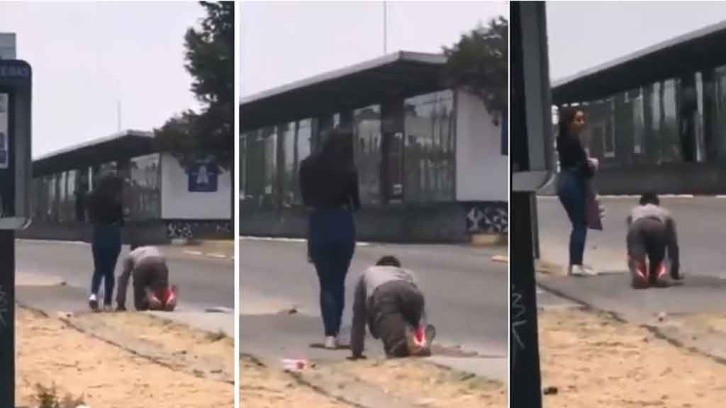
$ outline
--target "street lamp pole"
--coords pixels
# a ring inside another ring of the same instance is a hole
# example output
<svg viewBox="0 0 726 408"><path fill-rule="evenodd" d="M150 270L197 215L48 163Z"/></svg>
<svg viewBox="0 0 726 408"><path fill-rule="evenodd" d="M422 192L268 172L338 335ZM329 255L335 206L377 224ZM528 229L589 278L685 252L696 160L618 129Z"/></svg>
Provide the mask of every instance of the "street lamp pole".
<svg viewBox="0 0 726 408"><path fill-rule="evenodd" d="M383 3L383 54L386 55L387 53L387 3L385 0Z"/></svg>

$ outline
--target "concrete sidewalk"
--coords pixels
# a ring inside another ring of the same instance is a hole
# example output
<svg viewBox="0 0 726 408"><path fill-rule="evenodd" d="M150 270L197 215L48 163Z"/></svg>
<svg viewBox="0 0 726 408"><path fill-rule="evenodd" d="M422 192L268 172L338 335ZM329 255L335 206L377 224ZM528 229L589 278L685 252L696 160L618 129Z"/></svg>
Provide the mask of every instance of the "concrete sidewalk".
<svg viewBox="0 0 726 408"><path fill-rule="evenodd" d="M240 316L240 342L243 353L253 355L269 366L283 369L282 359L306 359L321 364L343 361L351 354L349 349L329 350L311 346L321 342L321 321L319 316L297 313L279 313L275 314L244 315ZM508 378L508 366L506 356L490 355L475 355L453 347L441 346L435 342L434 355L423 360L460 371L499 381L506 382ZM385 355L380 341L372 338L367 332L365 355L370 359L385 359ZM340 335L341 343L347 345L350 338L350 326L342 326Z"/></svg>
<svg viewBox="0 0 726 408"><path fill-rule="evenodd" d="M48 274L18 272L16 278L16 300L19 304L36 310L40 310L51 316L61 313L68 313L72 314L88 312L87 297L87 291L81 288L67 285L61 278ZM186 325L201 330L215 333L220 332L233 339L235 331L235 322L233 310L219 309L200 310L192 308L187 308L182 305L174 313L147 312L157 317Z"/></svg>
<svg viewBox="0 0 726 408"><path fill-rule="evenodd" d="M425 295L429 319L437 328L436 348L430 362L503 382L508 379L507 349L507 264L494 261L494 256L501 254L498 249L451 245L420 245L370 244L357 247L347 279L346 292L346 307L343 315L342 340L347 343L350 329L352 293L358 276L381 256L395 253L405 266L416 272ZM240 331L242 352L256 356L273 366L280 367L282 358L305 358L323 362L342 361L351 353L347 350L330 351L309 346L323 341L319 302L319 284L313 265L306 262L304 243L290 240L243 240L241 244L241 301ZM368 337L366 341L367 355L372 358L384 358L381 342Z"/></svg>
<svg viewBox="0 0 726 408"><path fill-rule="evenodd" d="M681 322L688 316L707 314L726 316L726 258L720 254L726 233L718 220L720 214L726 214L726 201L715 198L665 198L661 203L674 212L678 226L684 280L669 288L640 290L630 289L630 277L627 271L625 241L626 228L624 220L637 199L602 199L607 212L603 232L589 231L584 263L594 266L602 275L594 277L574 277L564 276L567 260L570 225L558 201L552 198L540 198L538 204L541 265L551 273L538 273L538 285L553 294L590 308L608 312L623 320L643 326L677 345L693 349L717 359L726 359L726 335L714 331L696 330Z"/></svg>

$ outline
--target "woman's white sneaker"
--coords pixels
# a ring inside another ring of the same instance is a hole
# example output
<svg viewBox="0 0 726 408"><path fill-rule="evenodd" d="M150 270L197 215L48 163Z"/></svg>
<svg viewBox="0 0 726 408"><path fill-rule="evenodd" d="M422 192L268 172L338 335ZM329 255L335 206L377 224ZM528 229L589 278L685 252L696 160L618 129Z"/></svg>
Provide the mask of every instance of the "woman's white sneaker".
<svg viewBox="0 0 726 408"><path fill-rule="evenodd" d="M324 344L325 348L330 349L337 349L338 347L338 341L336 337L332 336L326 336Z"/></svg>
<svg viewBox="0 0 726 408"><path fill-rule="evenodd" d="M574 265L570 266L569 274L575 276L597 276L598 274L594 269L580 265Z"/></svg>

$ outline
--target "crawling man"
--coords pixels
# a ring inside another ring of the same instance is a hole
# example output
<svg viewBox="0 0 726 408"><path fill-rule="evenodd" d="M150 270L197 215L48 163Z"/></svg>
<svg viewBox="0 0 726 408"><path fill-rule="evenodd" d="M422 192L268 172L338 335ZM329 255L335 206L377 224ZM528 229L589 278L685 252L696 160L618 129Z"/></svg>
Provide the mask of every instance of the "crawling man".
<svg viewBox="0 0 726 408"><path fill-rule="evenodd" d="M430 355L430 345L436 332L432 325L425 325L424 297L412 272L402 268L399 260L392 256L384 256L373 266L368 268L360 278L355 290L351 342L352 359L363 358L366 323L373 337L382 341L387 357L401 357Z"/></svg>
<svg viewBox="0 0 726 408"><path fill-rule="evenodd" d="M673 280L678 280L682 278L679 272L679 250L675 222L668 210L660 206L659 197L653 193L646 193L641 196L639 205L633 208L627 220L628 228L627 240L628 264L632 277L632 286L637 289L642 289L652 286L660 287L668 286L668 282L663 279L667 273L666 256L670 261L670 275Z"/></svg>
<svg viewBox="0 0 726 408"><path fill-rule="evenodd" d="M123 263L123 270L119 278L119 285L117 293L117 311L126 311L126 296L129 279L133 277L134 306L137 311L152 310L174 311L177 303L177 291L175 286L169 287L169 272L165 258L158 248L153 246L142 246L132 245L131 251L126 257Z"/></svg>

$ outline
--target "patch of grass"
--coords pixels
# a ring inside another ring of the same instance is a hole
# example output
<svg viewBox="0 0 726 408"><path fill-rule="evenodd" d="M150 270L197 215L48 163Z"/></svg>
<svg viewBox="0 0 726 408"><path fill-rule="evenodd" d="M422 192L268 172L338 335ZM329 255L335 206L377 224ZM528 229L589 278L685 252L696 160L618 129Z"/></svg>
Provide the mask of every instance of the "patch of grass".
<svg viewBox="0 0 726 408"><path fill-rule="evenodd" d="M57 388L54 384L49 387L44 386L40 384L36 384L35 388L36 390L35 399L38 404L38 408L76 408L85 405L83 397L74 397L70 394L66 394L63 398L59 397Z"/></svg>

